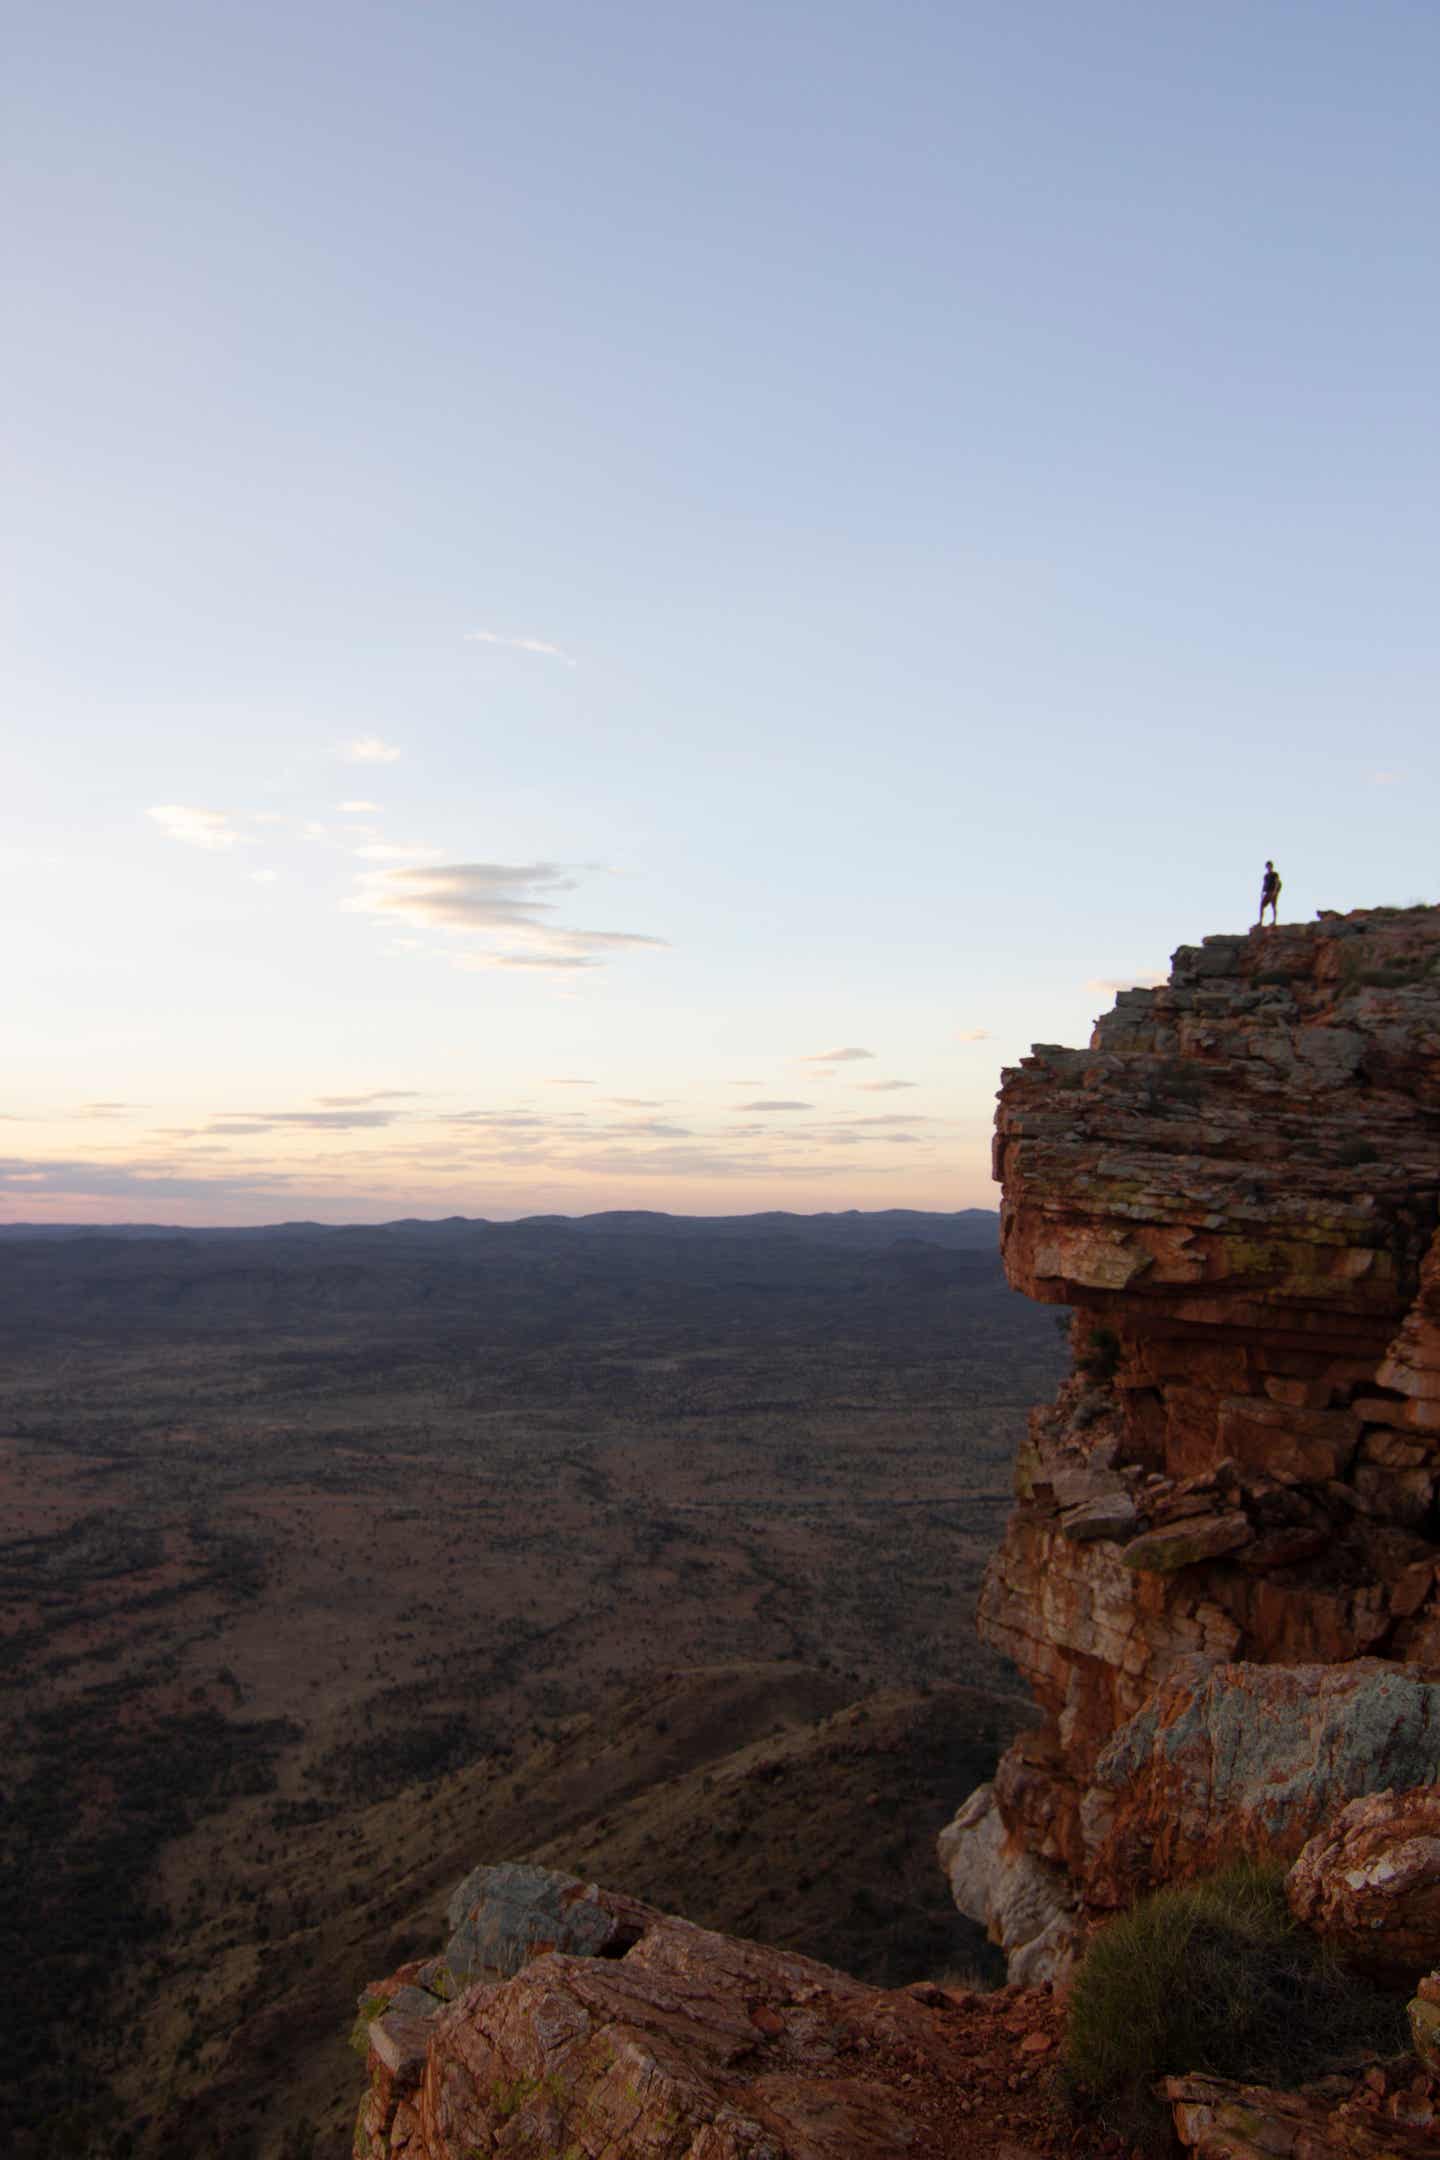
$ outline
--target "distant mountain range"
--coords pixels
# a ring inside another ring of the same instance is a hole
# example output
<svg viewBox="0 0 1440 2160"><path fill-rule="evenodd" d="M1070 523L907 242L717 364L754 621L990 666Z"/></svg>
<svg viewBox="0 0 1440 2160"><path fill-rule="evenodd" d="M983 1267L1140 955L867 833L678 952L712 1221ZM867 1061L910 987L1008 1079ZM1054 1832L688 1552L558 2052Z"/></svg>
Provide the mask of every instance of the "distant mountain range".
<svg viewBox="0 0 1440 2160"><path fill-rule="evenodd" d="M501 1222L460 1218L347 1226L298 1223L255 1228L193 1229L154 1225L0 1227L0 1341L39 1343L76 1331L302 1331L358 1321L387 1335L508 1325L546 1331L626 1334L667 1314L688 1326L700 1296L711 1324L721 1310L779 1300L792 1314L796 1298L809 1305L817 1329L834 1328L840 1299L963 1284L970 1290L1002 1287L996 1215L979 1209L950 1214L892 1210L807 1216L782 1212L706 1219L635 1210Z"/></svg>
<svg viewBox="0 0 1440 2160"><path fill-rule="evenodd" d="M192 1240L250 1242L269 1239L353 1240L426 1243L540 1232L677 1239L746 1240L788 1238L850 1250L882 1248L914 1240L949 1250L994 1250L998 1239L998 1212L984 1209L938 1212L894 1209L868 1212L858 1210L804 1215L779 1210L739 1216L689 1217L648 1210L613 1210L582 1216L538 1215L507 1221L454 1216L438 1220L407 1218L384 1224L329 1225L303 1221L251 1227L196 1227L143 1223L85 1225L0 1223L0 1240Z"/></svg>

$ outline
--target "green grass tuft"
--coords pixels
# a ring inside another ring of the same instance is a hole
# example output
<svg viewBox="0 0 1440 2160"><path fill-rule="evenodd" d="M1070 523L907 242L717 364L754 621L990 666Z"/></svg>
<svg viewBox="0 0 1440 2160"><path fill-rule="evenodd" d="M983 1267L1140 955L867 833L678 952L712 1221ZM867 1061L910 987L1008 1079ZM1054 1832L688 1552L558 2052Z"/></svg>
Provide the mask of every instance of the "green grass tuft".
<svg viewBox="0 0 1440 2160"><path fill-rule="evenodd" d="M1152 2092L1158 2078L1194 2072L1292 2087L1374 2053L1390 2055L1405 2048L1404 2004L1350 1973L1292 1918L1284 1899L1284 1869L1245 1862L1197 1883L1165 1889L1143 1900L1095 1938L1077 1974L1068 2007L1065 2070L1076 2103L1099 2111L1108 2125L1154 2153L1170 2150L1170 2111Z"/></svg>

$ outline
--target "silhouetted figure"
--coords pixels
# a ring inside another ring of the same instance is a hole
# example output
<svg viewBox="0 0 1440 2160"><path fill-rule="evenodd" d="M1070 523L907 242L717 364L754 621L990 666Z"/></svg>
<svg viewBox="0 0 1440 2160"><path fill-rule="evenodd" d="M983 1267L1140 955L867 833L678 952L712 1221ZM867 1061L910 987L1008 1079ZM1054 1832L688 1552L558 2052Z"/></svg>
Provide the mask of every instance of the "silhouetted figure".
<svg viewBox="0 0 1440 2160"><path fill-rule="evenodd" d="M1267 859L1262 880L1258 926L1263 926L1266 908L1270 908L1272 927L1278 923L1278 901L1282 882L1273 862Z"/></svg>

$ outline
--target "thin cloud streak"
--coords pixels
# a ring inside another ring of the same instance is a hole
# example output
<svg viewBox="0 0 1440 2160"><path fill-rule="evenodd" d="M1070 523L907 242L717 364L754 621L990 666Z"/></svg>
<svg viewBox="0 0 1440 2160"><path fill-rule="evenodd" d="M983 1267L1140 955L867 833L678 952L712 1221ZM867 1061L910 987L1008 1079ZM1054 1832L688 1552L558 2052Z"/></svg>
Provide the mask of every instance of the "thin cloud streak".
<svg viewBox="0 0 1440 2160"><path fill-rule="evenodd" d="M383 1102L421 1099L423 1091L411 1089L382 1089L359 1094L321 1095L314 1098L325 1109L341 1109L364 1108Z"/></svg>
<svg viewBox="0 0 1440 2160"><path fill-rule="evenodd" d="M554 642L531 637L509 635L481 629L465 633L465 641L516 650L534 655L557 659L565 666L574 668L578 663Z"/></svg>
<svg viewBox="0 0 1440 2160"><path fill-rule="evenodd" d="M390 1127L402 1112L373 1109L329 1109L312 1111L230 1113L208 1121L203 1130L208 1134L231 1135L252 1134L289 1129L321 1131L341 1131Z"/></svg>

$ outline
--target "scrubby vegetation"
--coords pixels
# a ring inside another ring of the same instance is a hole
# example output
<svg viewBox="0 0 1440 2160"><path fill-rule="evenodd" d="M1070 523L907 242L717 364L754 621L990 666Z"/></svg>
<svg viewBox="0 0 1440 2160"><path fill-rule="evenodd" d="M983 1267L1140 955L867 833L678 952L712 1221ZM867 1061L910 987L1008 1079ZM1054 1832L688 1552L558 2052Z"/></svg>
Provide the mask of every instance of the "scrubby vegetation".
<svg viewBox="0 0 1440 2160"><path fill-rule="evenodd" d="M719 1223L414 1225L372 1230L0 1239L0 1681L0 1942L21 1982L14 2040L0 2068L0 2108L25 2160L261 2152L315 2129L318 2153L347 2150L355 2065L338 2038L359 1986L437 1940L442 1893L475 1861L539 1848L702 1918L904 1981L969 1952L933 1857L934 1831L991 1765L1008 1732L972 1729L956 1706L897 1710L885 1751L860 1733L824 1736L808 1769L773 1750L727 1777L730 1753L883 1690L1008 1679L970 1631L969 1605L1009 1503L1010 1463L1027 1404L1053 1391L1063 1363L1052 1317L1008 1292L990 1216ZM713 1711L669 1674L732 1665L757 1676ZM623 1760L572 1726L641 1705ZM646 1815L650 1786L669 1796L664 1829ZM596 1760L614 1769L598 1803Z"/></svg>
<svg viewBox="0 0 1440 2160"><path fill-rule="evenodd" d="M1391 2054L1405 2047L1404 2004L1347 1971L1292 1919L1283 1894L1284 1870L1241 1863L1203 1881L1167 1889L1143 1900L1099 1934L1080 1968L1070 2000L1065 2067L1077 2108L1100 2110L1112 2127L1149 2151L1170 2150L1169 2112L1153 2093L1158 2079L1191 2071L1292 2087L1370 2053Z"/></svg>

